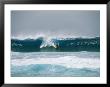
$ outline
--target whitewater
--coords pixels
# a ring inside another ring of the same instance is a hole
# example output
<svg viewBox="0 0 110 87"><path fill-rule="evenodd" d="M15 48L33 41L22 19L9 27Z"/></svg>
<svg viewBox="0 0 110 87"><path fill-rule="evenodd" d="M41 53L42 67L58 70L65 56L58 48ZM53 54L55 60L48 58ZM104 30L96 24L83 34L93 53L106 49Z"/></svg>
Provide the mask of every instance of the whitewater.
<svg viewBox="0 0 110 87"><path fill-rule="evenodd" d="M11 75L14 77L34 77L32 76L36 77L37 75L37 77L41 76L45 77L56 76L58 77L63 76L77 76L84 77L86 76L91 77L95 77L100 76L100 52L91 52L83 51L81 52L28 52L30 53L24 52L11 52Z"/></svg>

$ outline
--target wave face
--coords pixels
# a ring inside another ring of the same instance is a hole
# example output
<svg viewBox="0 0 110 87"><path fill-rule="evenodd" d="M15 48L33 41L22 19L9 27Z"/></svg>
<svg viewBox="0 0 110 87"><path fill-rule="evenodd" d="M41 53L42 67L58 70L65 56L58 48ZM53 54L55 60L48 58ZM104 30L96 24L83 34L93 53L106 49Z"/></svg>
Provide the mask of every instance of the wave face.
<svg viewBox="0 0 110 87"><path fill-rule="evenodd" d="M48 38L38 37L40 38L34 39L26 39L22 40L16 39L11 39L11 51L16 52L69 52L84 51L100 51L100 37L90 38L50 38L52 39Z"/></svg>

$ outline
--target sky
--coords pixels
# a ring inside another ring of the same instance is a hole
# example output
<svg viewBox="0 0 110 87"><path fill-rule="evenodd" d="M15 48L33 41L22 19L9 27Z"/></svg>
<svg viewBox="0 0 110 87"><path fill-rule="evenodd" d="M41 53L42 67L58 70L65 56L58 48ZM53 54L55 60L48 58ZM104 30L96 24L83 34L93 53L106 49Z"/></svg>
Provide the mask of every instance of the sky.
<svg viewBox="0 0 110 87"><path fill-rule="evenodd" d="M33 37L35 38L40 36L49 37L95 37L100 36L100 11L96 10L92 11L78 10L32 10L34 11L30 10L26 11L20 10L18 11L14 10L16 11L11 11L11 37L26 38Z"/></svg>

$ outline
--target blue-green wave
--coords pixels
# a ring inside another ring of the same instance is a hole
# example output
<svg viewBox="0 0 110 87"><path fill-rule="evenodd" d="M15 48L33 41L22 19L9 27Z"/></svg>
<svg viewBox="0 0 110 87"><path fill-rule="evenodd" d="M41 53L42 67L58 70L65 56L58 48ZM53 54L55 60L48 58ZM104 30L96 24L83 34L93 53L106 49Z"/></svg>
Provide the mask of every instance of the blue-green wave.
<svg viewBox="0 0 110 87"><path fill-rule="evenodd" d="M35 39L26 39L22 40L16 39L11 39L11 51L18 52L67 52L82 51L100 51L100 37L90 38L72 38L58 39L54 39L54 38L48 41L49 40L46 40L42 37Z"/></svg>

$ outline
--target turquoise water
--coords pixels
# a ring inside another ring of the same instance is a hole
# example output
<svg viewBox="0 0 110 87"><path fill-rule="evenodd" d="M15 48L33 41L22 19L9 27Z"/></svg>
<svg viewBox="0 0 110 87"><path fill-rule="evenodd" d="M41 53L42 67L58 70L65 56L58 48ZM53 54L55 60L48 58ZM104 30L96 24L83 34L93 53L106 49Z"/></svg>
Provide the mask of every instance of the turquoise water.
<svg viewBox="0 0 110 87"><path fill-rule="evenodd" d="M11 76L14 77L99 77L100 75L100 52L36 52L28 53L12 52L11 55Z"/></svg>
<svg viewBox="0 0 110 87"><path fill-rule="evenodd" d="M78 76L79 78L79 76L83 77L90 76L88 77L96 76L94 77L100 76L99 71L100 73L100 69L98 68L94 69L86 68L80 68L82 69L78 68L68 68L61 66L57 65L45 64L33 64L35 65L21 66L13 66L12 69L12 74L11 75L15 77L16 76L17 77L22 76L20 77L26 76L24 77L30 76L28 77L33 76L31 77L39 76L37 77L42 76L46 77L51 76L65 76L63 77L68 76L76 76L74 77Z"/></svg>

